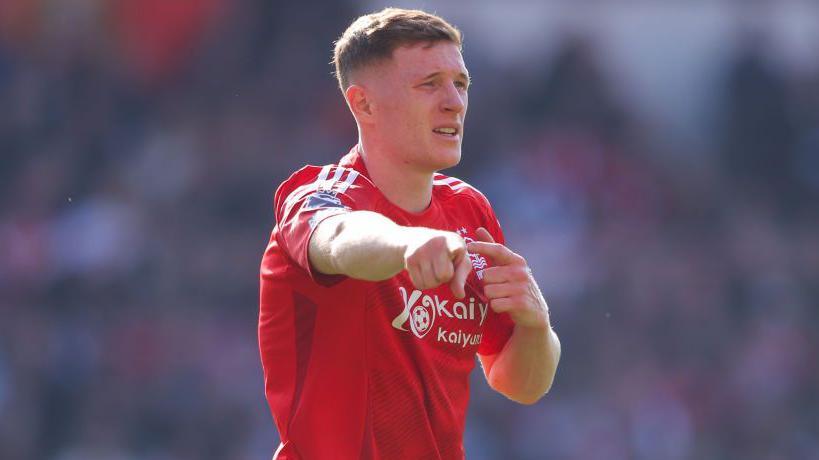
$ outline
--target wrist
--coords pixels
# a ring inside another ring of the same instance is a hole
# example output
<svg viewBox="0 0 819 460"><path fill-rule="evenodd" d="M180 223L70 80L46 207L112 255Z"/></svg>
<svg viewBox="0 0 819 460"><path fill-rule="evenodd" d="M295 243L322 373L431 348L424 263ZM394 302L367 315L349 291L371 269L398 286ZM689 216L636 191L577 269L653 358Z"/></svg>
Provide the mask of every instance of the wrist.
<svg viewBox="0 0 819 460"><path fill-rule="evenodd" d="M544 320L526 324L518 323L515 327L527 332L538 333L542 333L551 330L551 325L548 320Z"/></svg>
<svg viewBox="0 0 819 460"><path fill-rule="evenodd" d="M552 329L548 310L544 308L542 314L538 314L536 318L529 321L516 323L516 326L526 331L530 331L534 333L541 333Z"/></svg>
<svg viewBox="0 0 819 460"><path fill-rule="evenodd" d="M412 244L413 238L413 232L411 227L399 226L394 230L394 238L393 240L395 243L394 247L401 259L405 261L408 252Z"/></svg>

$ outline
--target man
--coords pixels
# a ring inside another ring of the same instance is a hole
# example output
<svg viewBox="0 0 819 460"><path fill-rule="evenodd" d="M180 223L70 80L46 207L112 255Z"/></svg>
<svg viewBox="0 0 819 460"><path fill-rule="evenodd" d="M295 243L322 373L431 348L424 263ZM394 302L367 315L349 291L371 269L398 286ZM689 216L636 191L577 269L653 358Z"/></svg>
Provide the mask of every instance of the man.
<svg viewBox="0 0 819 460"><path fill-rule="evenodd" d="M275 197L276 225L262 261L259 336L267 398L282 440L275 456L279 459L448 459L464 457L462 440L468 399L468 378L477 352L490 387L524 405L534 403L550 388L560 355L560 344L550 324L547 306L523 258L506 248L495 214L484 196L465 182L436 173L459 163L470 78L461 56L461 33L441 18L417 10L388 9L358 18L336 43L334 59L339 85L358 126L359 142L337 165L303 167L280 185Z"/></svg>

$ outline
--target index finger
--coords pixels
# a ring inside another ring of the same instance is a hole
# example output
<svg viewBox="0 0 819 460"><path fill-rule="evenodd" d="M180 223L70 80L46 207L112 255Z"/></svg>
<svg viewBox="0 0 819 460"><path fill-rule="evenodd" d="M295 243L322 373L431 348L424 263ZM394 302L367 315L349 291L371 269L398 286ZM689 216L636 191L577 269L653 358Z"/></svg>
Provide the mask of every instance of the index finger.
<svg viewBox="0 0 819 460"><path fill-rule="evenodd" d="M460 299L465 297L465 286L467 278L472 268L470 260L465 251L455 260L456 266L455 273L450 284L450 288L455 296Z"/></svg>
<svg viewBox="0 0 819 460"><path fill-rule="evenodd" d="M503 245L496 243L491 243L475 241L468 243L467 248L470 253L477 253L488 257L497 265L505 265L515 263L520 261L521 257Z"/></svg>

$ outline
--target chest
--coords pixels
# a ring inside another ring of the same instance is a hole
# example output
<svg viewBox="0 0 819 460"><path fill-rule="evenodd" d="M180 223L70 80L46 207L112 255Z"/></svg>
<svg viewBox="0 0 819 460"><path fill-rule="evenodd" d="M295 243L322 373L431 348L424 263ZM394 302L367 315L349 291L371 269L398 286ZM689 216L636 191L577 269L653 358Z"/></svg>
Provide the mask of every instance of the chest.
<svg viewBox="0 0 819 460"><path fill-rule="evenodd" d="M368 329L377 331L379 341L399 341L404 348L436 354L458 355L462 354L472 359L481 341L486 323L491 317L489 302L483 294L482 272L489 266L486 259L476 254L469 256L472 268L466 283L466 296L461 299L455 297L447 284L423 291L416 289L407 273L403 272L389 280L371 285L367 303ZM388 215L399 225L410 226L420 226L457 233L468 242L473 240L477 228L483 226L484 219L466 199L462 202L434 203L432 208L422 217L403 214Z"/></svg>
<svg viewBox="0 0 819 460"><path fill-rule="evenodd" d="M446 285L423 291L414 288L405 272L387 281L378 284L378 289L371 297L367 310L368 321L382 339L390 341L396 340L411 348L422 348L436 353L457 354L474 354L481 341L483 329L489 315L489 305L476 290L467 286L467 295L462 299L455 298Z"/></svg>
<svg viewBox="0 0 819 460"><path fill-rule="evenodd" d="M473 255L470 259L472 266L465 288L466 294L464 298L458 298L453 295L447 283L432 289L420 290L415 288L407 272L403 272L389 280L374 284L368 298L367 316L368 322L380 335L380 340L399 340L406 347L453 355L463 354L472 357L480 344L485 327L492 316L489 303L483 292L482 272L489 265L483 257Z"/></svg>

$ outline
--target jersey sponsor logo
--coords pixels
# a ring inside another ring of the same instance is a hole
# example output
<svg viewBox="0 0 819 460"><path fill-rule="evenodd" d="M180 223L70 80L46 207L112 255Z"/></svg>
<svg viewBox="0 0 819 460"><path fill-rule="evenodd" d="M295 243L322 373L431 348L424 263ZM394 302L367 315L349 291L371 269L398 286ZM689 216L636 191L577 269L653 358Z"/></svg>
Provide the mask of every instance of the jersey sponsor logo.
<svg viewBox="0 0 819 460"><path fill-rule="evenodd" d="M410 294L405 287L399 287L404 305L403 310L392 320L392 326L396 329L403 331L410 331L418 338L424 338L434 326L436 318L445 317L461 320L469 320L478 321L481 326L484 322L489 309L488 304L477 302L474 297L469 297L468 301L457 301L453 302L449 299L442 299L436 295L423 294L420 290L413 290ZM438 327L437 341L446 343L463 344L463 346L475 344L480 342L480 334L474 334L466 333L460 330L451 332ZM404 326L409 321L409 330Z"/></svg>
<svg viewBox="0 0 819 460"><path fill-rule="evenodd" d="M477 345L481 343L482 335L481 333L466 333L461 330L453 331L449 331L439 326L437 336L437 341L445 343L460 345L462 349L469 345Z"/></svg>
<svg viewBox="0 0 819 460"><path fill-rule="evenodd" d="M409 296L405 287L398 287L404 303L404 308L400 314L393 319L392 326L397 329L407 331L404 325L409 319L411 330L416 337L423 338L431 329L434 323L441 302L437 296L423 295L421 290L414 290ZM448 301L443 301L444 304Z"/></svg>

